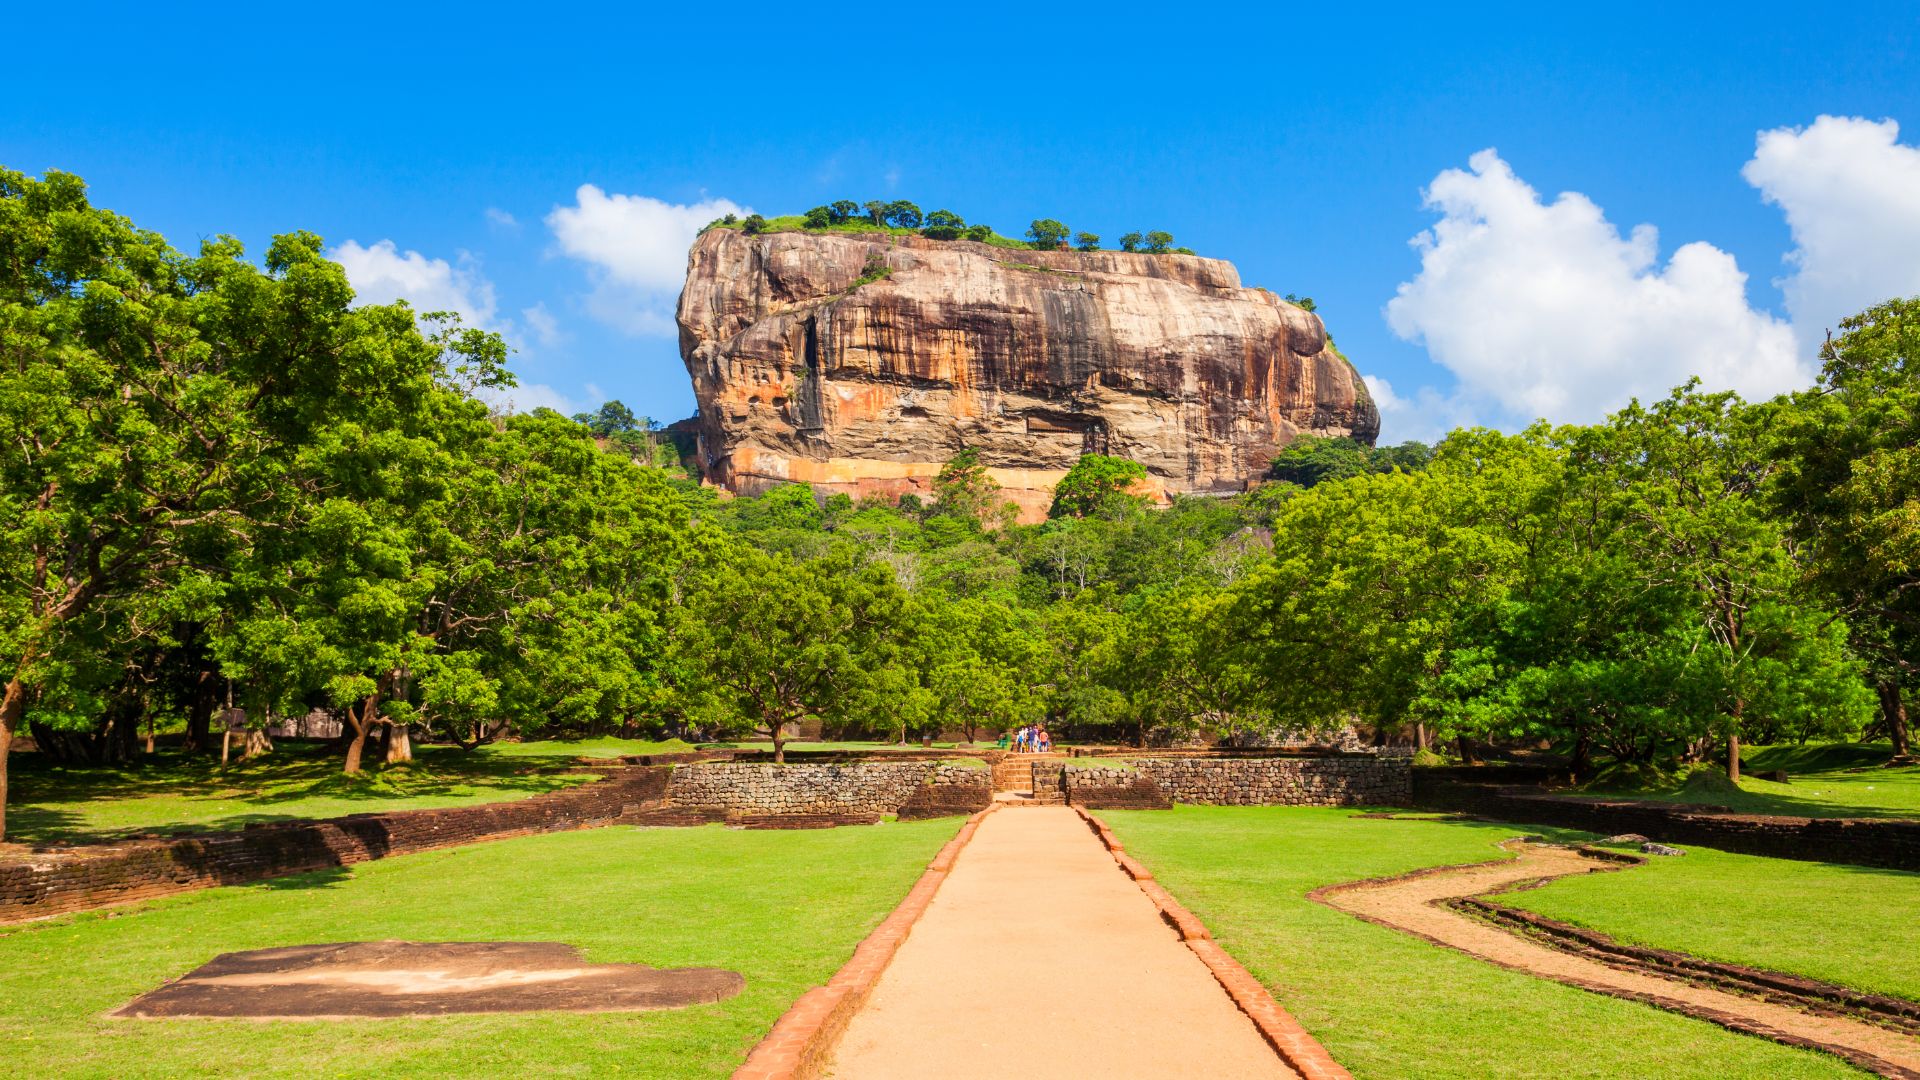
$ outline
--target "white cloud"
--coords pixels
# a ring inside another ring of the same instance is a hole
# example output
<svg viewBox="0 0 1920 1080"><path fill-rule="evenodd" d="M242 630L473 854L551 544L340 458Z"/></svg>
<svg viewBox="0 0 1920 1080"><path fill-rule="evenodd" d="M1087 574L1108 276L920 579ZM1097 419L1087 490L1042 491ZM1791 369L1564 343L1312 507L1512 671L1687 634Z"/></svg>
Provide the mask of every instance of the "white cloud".
<svg viewBox="0 0 1920 1080"><path fill-rule="evenodd" d="M1385 378L1363 374L1362 379L1377 409L1383 413L1397 412L1405 408L1408 403L1399 397Z"/></svg>
<svg viewBox="0 0 1920 1080"><path fill-rule="evenodd" d="M551 347L562 341L564 337L556 319L543 302L521 310L522 320L535 339L544 347Z"/></svg>
<svg viewBox="0 0 1920 1080"><path fill-rule="evenodd" d="M457 312L466 326L500 330L494 323L496 304L493 286L464 255L457 266L443 259L430 259L416 251L400 252L392 240L381 240L366 248L351 239L327 252L329 257L343 266L360 304L384 304L405 298L417 314L441 311Z"/></svg>
<svg viewBox="0 0 1920 1080"><path fill-rule="evenodd" d="M1734 389L1753 399L1804 384L1811 377L1786 322L1748 306L1745 277L1729 254L1701 241L1681 246L1664 267L1657 265L1657 232L1651 225L1637 225L1625 239L1597 205L1580 193L1563 193L1547 204L1490 148L1470 158L1470 171L1444 170L1426 192L1427 205L1442 214L1440 221L1413 240L1422 268L1386 306L1385 315L1396 335L1425 344L1431 356L1458 377L1461 399L1490 402L1517 420L1591 421L1637 397L1648 401L1697 374L1710 389Z"/></svg>
<svg viewBox="0 0 1920 1080"><path fill-rule="evenodd" d="M1840 318L1890 298L1920 295L1920 149L1898 143L1898 123L1822 115L1806 128L1783 128L1759 133L1754 156L1741 171L1744 178L1784 212L1797 248L1785 257L1791 271L1779 283L1804 351L1811 355L1824 335Z"/></svg>
<svg viewBox="0 0 1920 1080"><path fill-rule="evenodd" d="M730 213L745 216L752 211L721 197L690 204L674 204L642 195L610 194L590 183L577 189L575 205L556 207L545 219L564 254L589 264L596 284L587 306L597 318L635 334L667 336L676 332L672 307L686 271L688 250L702 225Z"/></svg>
<svg viewBox="0 0 1920 1080"><path fill-rule="evenodd" d="M1410 397L1399 394L1385 378L1363 374L1363 380L1381 416L1381 432L1376 445L1391 445L1410 440L1436 442L1454 428L1473 425L1477 422L1472 404L1459 394L1445 395L1430 386L1422 386Z"/></svg>
<svg viewBox="0 0 1920 1080"><path fill-rule="evenodd" d="M520 224L514 215L507 211L498 207L489 206L484 213L489 225L505 231L518 231Z"/></svg>
<svg viewBox="0 0 1920 1080"><path fill-rule="evenodd" d="M475 395L496 410L506 413L528 413L540 408L549 408L566 416L591 410L600 401L597 394L585 399L577 399L547 384L535 383L522 383L515 387L503 389L484 389Z"/></svg>

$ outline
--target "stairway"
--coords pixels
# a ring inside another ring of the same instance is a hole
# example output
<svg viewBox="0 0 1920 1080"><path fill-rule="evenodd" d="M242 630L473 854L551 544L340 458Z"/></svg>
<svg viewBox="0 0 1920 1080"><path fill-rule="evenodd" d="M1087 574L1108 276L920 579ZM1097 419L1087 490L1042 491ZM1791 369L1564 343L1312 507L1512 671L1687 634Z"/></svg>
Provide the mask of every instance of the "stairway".
<svg viewBox="0 0 1920 1080"><path fill-rule="evenodd" d="M992 767L994 800L1013 806L1062 805L1066 802L1063 775L1066 756L1058 753L1012 754Z"/></svg>

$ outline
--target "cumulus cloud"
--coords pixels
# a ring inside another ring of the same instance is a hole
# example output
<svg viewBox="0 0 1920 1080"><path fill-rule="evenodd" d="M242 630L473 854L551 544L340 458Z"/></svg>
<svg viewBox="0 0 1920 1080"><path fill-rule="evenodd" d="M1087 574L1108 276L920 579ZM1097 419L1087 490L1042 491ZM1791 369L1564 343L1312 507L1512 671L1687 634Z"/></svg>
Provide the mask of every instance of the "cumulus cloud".
<svg viewBox="0 0 1920 1080"><path fill-rule="evenodd" d="M587 398L577 398L550 385L539 383L522 383L511 388L481 390L475 395L496 411L502 413L529 413L540 408L548 408L567 416L593 410L602 399L597 393L590 393Z"/></svg>
<svg viewBox="0 0 1920 1080"><path fill-rule="evenodd" d="M690 204L675 204L642 195L608 193L589 183L577 189L574 205L556 207L546 218L561 252L588 265L595 284L587 306L596 317L630 333L645 335L674 334L673 304L686 270L688 250L702 225L730 213L744 216L752 210L720 197Z"/></svg>
<svg viewBox="0 0 1920 1080"><path fill-rule="evenodd" d="M382 240L365 247L351 239L327 252L329 257L343 266L360 304L387 304L404 298L417 313L453 311L469 326L495 329L496 302L493 286L465 256L458 265L411 250L401 252L392 240Z"/></svg>
<svg viewBox="0 0 1920 1080"><path fill-rule="evenodd" d="M564 336L556 319L543 302L521 310L522 320L536 341L543 346L550 347L559 343Z"/></svg>
<svg viewBox="0 0 1920 1080"><path fill-rule="evenodd" d="M1806 128L1782 128L1759 133L1754 156L1741 171L1744 178L1784 212L1796 248L1785 257L1790 271L1778 282L1805 353L1813 353L1824 334L1843 317L1887 299L1920 294L1920 149L1900 143L1898 123L1822 115Z"/></svg>
<svg viewBox="0 0 1920 1080"><path fill-rule="evenodd" d="M1421 386L1410 395L1400 394L1385 378L1363 374L1363 380L1381 416L1381 430L1378 445L1390 445L1410 440L1436 442L1456 427L1471 426L1476 422L1474 404L1459 394L1444 394L1430 386Z"/></svg>
<svg viewBox="0 0 1920 1080"><path fill-rule="evenodd" d="M1710 389L1733 389L1754 399L1804 384L1811 376L1787 323L1747 304L1746 277L1731 255L1703 241L1685 244L1660 266L1656 228L1640 224L1624 236L1591 199L1571 191L1546 202L1490 148L1471 156L1468 170L1443 170L1424 194L1442 220L1412 240L1422 268L1386 306L1385 315L1396 335L1425 345L1432 357L1458 377L1461 399L1489 402L1514 420L1594 421L1632 398L1655 399L1696 374Z"/></svg>

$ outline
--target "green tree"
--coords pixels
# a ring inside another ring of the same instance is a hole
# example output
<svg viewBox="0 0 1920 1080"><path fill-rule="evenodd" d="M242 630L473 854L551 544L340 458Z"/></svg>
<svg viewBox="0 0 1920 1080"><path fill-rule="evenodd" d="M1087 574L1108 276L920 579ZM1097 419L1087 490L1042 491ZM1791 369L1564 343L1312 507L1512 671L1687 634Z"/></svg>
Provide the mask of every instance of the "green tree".
<svg viewBox="0 0 1920 1080"><path fill-rule="evenodd" d="M891 203L884 200L869 200L864 205L864 209L869 222L875 226L885 226Z"/></svg>
<svg viewBox="0 0 1920 1080"><path fill-rule="evenodd" d="M583 424L597 436L607 437L635 430L639 425L639 420L631 410L615 398L606 402L595 412L578 414L573 418L575 422Z"/></svg>
<svg viewBox="0 0 1920 1080"><path fill-rule="evenodd" d="M1030 247L1039 250L1054 250L1064 246L1070 230L1061 222L1051 219L1037 219L1031 223L1026 234Z"/></svg>
<svg viewBox="0 0 1920 1080"><path fill-rule="evenodd" d="M1049 517L1116 517L1144 507L1149 497L1134 490L1146 480L1146 470L1140 463L1124 458L1098 454L1083 454L1055 488L1054 497L1049 513Z"/></svg>
<svg viewBox="0 0 1920 1080"><path fill-rule="evenodd" d="M1269 469L1270 478L1308 487L1327 481L1335 481L1371 472L1368 448L1348 438L1300 434L1275 455Z"/></svg>
<svg viewBox="0 0 1920 1080"><path fill-rule="evenodd" d="M748 235L757 235L765 231L767 224L766 219L758 214L750 214L741 223L742 231Z"/></svg>
<svg viewBox="0 0 1920 1080"><path fill-rule="evenodd" d="M1172 248L1174 239L1171 233L1163 231L1150 231L1145 234L1143 250L1148 253L1159 254L1168 253Z"/></svg>
<svg viewBox="0 0 1920 1080"><path fill-rule="evenodd" d="M1122 252L1135 252L1139 250L1144 238L1142 234L1136 231L1123 234L1119 240Z"/></svg>
<svg viewBox="0 0 1920 1080"><path fill-rule="evenodd" d="M408 445L445 392L436 381L463 368L474 384L508 385L499 338L456 328L424 335L405 305L355 307L341 267L322 258L320 239L304 232L276 238L257 268L228 237L207 241L197 258L182 257L157 236L89 204L79 179L54 172L43 181L0 172L0 248L12 252L0 274L0 421L10 433L0 456L7 510L0 528L1 669L7 682L0 714L0 754L30 712L58 727L98 714L100 659L135 628L215 619L260 590L246 579L282 536L313 531L306 519L323 515L343 477L315 470L316 463L377 459Z"/></svg>
<svg viewBox="0 0 1920 1080"><path fill-rule="evenodd" d="M1308 312L1314 312L1318 309L1312 297L1300 296L1290 292L1284 297L1288 302Z"/></svg>
<svg viewBox="0 0 1920 1080"><path fill-rule="evenodd" d="M934 480L932 493L935 499L934 513L968 520L984 525L1000 519L1005 502L1000 495L1001 487L988 472L977 449L969 447L962 450L946 463Z"/></svg>
<svg viewBox="0 0 1920 1080"><path fill-rule="evenodd" d="M834 225L843 224L850 221L861 212L861 206L852 200L835 200L827 208L829 212L829 224Z"/></svg>
<svg viewBox="0 0 1920 1080"><path fill-rule="evenodd" d="M1090 252L1099 250L1100 236L1087 232L1080 232L1075 235L1075 247L1082 252Z"/></svg>
<svg viewBox="0 0 1920 1080"><path fill-rule="evenodd" d="M707 702L706 714L744 723L773 739L776 762L784 762L784 745L793 726L807 719L845 715L861 699L862 673L889 665L904 618L904 596L885 567L835 558L803 561L731 543L716 549L702 571L686 583L676 614L675 633L683 691Z"/></svg>
<svg viewBox="0 0 1920 1080"><path fill-rule="evenodd" d="M807 210L802 221L807 229L825 229L836 223L833 212L828 206L820 206Z"/></svg>
<svg viewBox="0 0 1920 1080"><path fill-rule="evenodd" d="M919 229L922 224L922 213L915 203L905 200L895 200L888 204L885 211L885 222L895 228L908 229Z"/></svg>
<svg viewBox="0 0 1920 1080"><path fill-rule="evenodd" d="M965 239L976 242L987 242L993 235L991 227L983 224L976 224L967 227L964 233Z"/></svg>
<svg viewBox="0 0 1920 1080"><path fill-rule="evenodd" d="M930 212L926 217L922 233L930 238L941 240L957 240L966 231L967 227L959 215L944 209Z"/></svg>
<svg viewBox="0 0 1920 1080"><path fill-rule="evenodd" d="M1778 437L1775 455L1780 464L1771 498L1801 545L1814 585L1832 598L1848 620L1854 648L1868 663L1880 705L1879 725L1892 743L1896 761L1912 756L1906 698L1920 677L1920 515L1914 512L1920 504L1920 298L1887 302L1840 322L1841 333L1823 346L1820 384L1776 407L1770 418Z"/></svg>
<svg viewBox="0 0 1920 1080"><path fill-rule="evenodd" d="M1632 403L1603 426L1577 432L1569 441L1574 469L1596 476L1618 495L1611 501L1636 567L1648 583L1680 583L1690 591L1695 604L1693 624L1711 680L1713 731L1725 744L1727 772L1739 779L1741 741L1748 729L1805 708L1805 700L1792 697L1790 672L1822 672L1852 681L1831 631L1845 629L1799 593L1800 572L1779 523L1768 514L1760 498L1769 476L1761 411L1747 409L1731 393L1703 394L1692 383L1649 408ZM1836 726L1857 726L1857 703L1844 698L1822 702Z"/></svg>

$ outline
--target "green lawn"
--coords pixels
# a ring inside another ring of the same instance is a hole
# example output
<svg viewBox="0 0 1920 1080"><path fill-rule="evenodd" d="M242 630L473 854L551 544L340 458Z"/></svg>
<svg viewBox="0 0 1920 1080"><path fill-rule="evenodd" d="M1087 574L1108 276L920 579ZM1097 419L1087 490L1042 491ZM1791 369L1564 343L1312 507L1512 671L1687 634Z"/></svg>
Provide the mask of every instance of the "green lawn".
<svg viewBox="0 0 1920 1080"><path fill-rule="evenodd" d="M542 762L532 753L508 753L489 747L470 755L451 747L421 748L412 765L372 769L358 778L342 774L340 755L321 746L282 742L274 752L252 761L221 766L217 758L166 751L121 767L65 767L43 762L34 754L12 755L7 839L24 842L100 840L149 830L238 828L255 822L339 816L354 813L451 806L521 798L594 779L588 774L567 774L561 761ZM519 744L515 749L572 744Z"/></svg>
<svg viewBox="0 0 1920 1080"><path fill-rule="evenodd" d="M1172 810L1103 813L1125 843L1341 1062L1359 1078L1618 1078L1833 1077L1861 1075L1836 1059L1733 1034L1713 1025L1511 972L1308 901L1304 894L1321 885L1501 857L1494 844L1523 831L1511 825L1357 819L1346 809L1263 807L1177 807Z"/></svg>
<svg viewBox="0 0 1920 1080"><path fill-rule="evenodd" d="M524 838L389 859L341 871L183 895L140 906L0 930L0 1057L13 1077L337 1076L454 1077L553 1076L724 1077L801 992L828 979L859 940L891 910L957 825L949 820L802 832L610 828ZM748 988L727 1002L670 1011L618 1014L547 1013L327 1022L108 1019L106 1012L227 950L384 938L555 941L579 945L589 962L642 962L657 966L718 966L742 972Z"/></svg>
<svg viewBox="0 0 1920 1080"><path fill-rule="evenodd" d="M1920 817L1920 765L1895 768L1878 767L1891 756L1888 743L1808 746L1788 745L1752 748L1743 756L1744 775L1737 791L1725 789L1723 775L1719 785L1690 784L1612 792L1596 789L1588 794L1619 794L1662 801L1727 806L1739 812L1814 817ZM1792 779L1784 784L1757 778L1750 774L1785 769Z"/></svg>
<svg viewBox="0 0 1920 1080"><path fill-rule="evenodd" d="M660 741L600 737L591 739L545 740L493 743L476 748L471 754L479 759L498 758L510 759L579 757L608 758L633 755L687 752L694 750L695 746L678 739ZM455 747L416 747L416 755L430 755L456 759L467 752Z"/></svg>
<svg viewBox="0 0 1920 1080"><path fill-rule="evenodd" d="M1874 992L1920 1000L1920 896L1920 874L1834 864L1769 859L1688 846L1685 857L1651 859L1647 865L1620 873L1561 879L1546 887L1502 897L1503 902L1614 935L1623 940L1682 951L1717 960L1785 971Z"/></svg>

